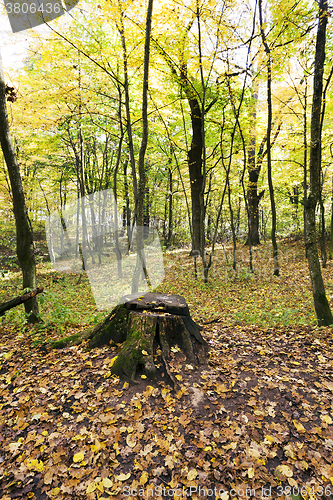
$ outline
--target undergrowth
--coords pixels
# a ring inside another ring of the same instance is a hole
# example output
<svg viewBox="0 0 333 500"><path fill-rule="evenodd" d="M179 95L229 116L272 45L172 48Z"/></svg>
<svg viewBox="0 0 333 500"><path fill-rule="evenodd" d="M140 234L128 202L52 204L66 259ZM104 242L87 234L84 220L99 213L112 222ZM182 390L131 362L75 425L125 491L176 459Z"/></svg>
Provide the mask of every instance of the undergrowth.
<svg viewBox="0 0 333 500"><path fill-rule="evenodd" d="M210 272L210 280L207 284L203 282L202 271L199 263L198 269L199 277L194 279L193 260L186 249L180 251L164 253L165 269L165 280L155 291L183 295L187 301L193 318L199 322L220 321L226 324L254 324L264 328L293 325L314 325L316 321L313 305L308 268L301 241L281 241L279 245L279 256L281 268L281 277L273 277L272 271L271 247L267 242L253 249L253 274L249 269L248 247L239 246L236 272L232 268L232 248L217 249L213 267ZM38 297L41 322L35 330L37 337L44 339L51 336L67 335L70 328L78 328L96 323L104 318L108 311L97 311L96 306L87 275L64 274L54 271L50 262L39 262L38 267L38 286L44 287L44 293ZM0 297L3 302L22 293L22 280L20 271L6 262L0 274ZM24 326L26 320L23 305L7 312L1 319L4 324L13 324L19 328ZM323 273L329 299L333 284L332 264L330 260Z"/></svg>

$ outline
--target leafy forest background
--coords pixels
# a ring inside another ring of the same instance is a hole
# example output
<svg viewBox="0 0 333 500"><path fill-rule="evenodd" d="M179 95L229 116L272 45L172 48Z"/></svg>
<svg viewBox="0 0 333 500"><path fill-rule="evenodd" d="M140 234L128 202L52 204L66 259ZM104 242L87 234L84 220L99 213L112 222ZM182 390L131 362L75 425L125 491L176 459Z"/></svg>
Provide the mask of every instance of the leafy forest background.
<svg viewBox="0 0 333 500"><path fill-rule="evenodd" d="M304 229L304 208L310 192L311 121L318 21L318 2L268 2L172 1L154 3L150 43L147 109L149 132L143 171L138 165L143 136L143 93L146 25L146 3L114 0L106 2L84 2L70 15L51 23L46 31L28 30L29 54L21 71L5 70L8 111L12 138L22 177L28 214L36 236L36 257L45 262L44 224L48 216L76 199L111 188L118 203L124 229L132 224L137 216L140 191L143 198L143 225L157 227L166 257L166 279L160 290L183 294L194 304L198 305L203 294L208 294L211 306L199 305L202 318L226 309L228 319L257 323L278 321L314 323L313 309L302 316L302 301L309 303L309 278L304 261L303 246L278 240L287 236L302 241ZM329 28L326 34L326 53L320 111L321 156L318 178L320 189L315 209L322 268L332 257L332 191L333 187L331 118L332 112L331 75L332 36ZM13 231L12 192L4 160L0 172L0 202L2 233L4 298L12 296L20 278L11 272L15 264ZM56 324L56 315L67 321L72 312L67 314L65 295L52 294L51 287L60 280L66 280L69 303L78 291L77 276L56 277L47 263L40 271L40 281L46 280L49 290L41 301L48 302ZM252 284L259 296L247 306L247 313L235 307L234 290L240 303ZM319 11L329 20L327 3L321 2ZM89 320L77 305L77 322ZM298 264L302 269L298 282L291 279ZM266 296L267 310L263 312L259 297ZM183 248L185 252L171 253L166 251ZM271 258L271 239L273 243L274 262Z"/></svg>

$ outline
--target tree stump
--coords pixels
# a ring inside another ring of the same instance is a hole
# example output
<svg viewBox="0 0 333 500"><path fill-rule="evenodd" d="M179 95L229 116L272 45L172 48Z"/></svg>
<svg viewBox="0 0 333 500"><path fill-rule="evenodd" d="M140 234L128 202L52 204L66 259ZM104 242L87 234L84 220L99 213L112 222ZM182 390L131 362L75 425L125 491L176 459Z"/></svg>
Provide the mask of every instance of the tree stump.
<svg viewBox="0 0 333 500"><path fill-rule="evenodd" d="M154 293L148 293L143 296L128 300L124 296L123 303L115 307L106 319L93 329L85 332L72 343L78 343L84 339L89 339L89 347L91 348L107 344L124 344L111 368L111 372L120 376L125 376L134 381L137 374L143 374L152 379L156 378L157 370L154 361L155 355L160 355L162 359L168 374L174 383L177 383L174 376L175 352L179 352L181 360L195 367L206 362L207 344L201 334L202 328L192 320L185 300L182 296Z"/></svg>

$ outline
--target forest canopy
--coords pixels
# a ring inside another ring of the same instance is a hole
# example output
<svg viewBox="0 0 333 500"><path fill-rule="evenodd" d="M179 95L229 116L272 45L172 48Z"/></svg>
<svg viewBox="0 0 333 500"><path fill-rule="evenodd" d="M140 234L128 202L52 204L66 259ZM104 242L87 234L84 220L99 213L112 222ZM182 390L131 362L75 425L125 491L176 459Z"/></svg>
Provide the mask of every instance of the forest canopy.
<svg viewBox="0 0 333 500"><path fill-rule="evenodd" d="M107 2L84 2L70 14L48 24L45 31L28 30L29 54L21 71L7 70L9 93L7 97L13 138L24 186L29 217L35 227L83 197L94 197L95 193L111 190L118 207L117 228L129 231L134 224L157 228L164 249L190 245L197 276L197 258L201 257L203 278L207 282L213 266L216 245L232 242L234 250L233 269L237 267L236 248L239 241L249 246L249 268L252 273L252 247L271 238L273 245L272 271L279 276L277 237L303 234L306 203L311 192L309 165L311 149L313 84L318 26L327 16L327 3L305 2L222 2L218 0L155 2L149 35L149 58L144 56L147 45L146 2L112 0ZM327 58L318 73L323 77L320 111L320 193L314 204L318 226L324 240L331 213L332 184L330 115L332 111L331 68L332 37L329 30L322 46ZM4 165L0 173L1 190L0 209L4 220L11 221L10 188ZM326 263L326 246L322 244L322 261Z"/></svg>

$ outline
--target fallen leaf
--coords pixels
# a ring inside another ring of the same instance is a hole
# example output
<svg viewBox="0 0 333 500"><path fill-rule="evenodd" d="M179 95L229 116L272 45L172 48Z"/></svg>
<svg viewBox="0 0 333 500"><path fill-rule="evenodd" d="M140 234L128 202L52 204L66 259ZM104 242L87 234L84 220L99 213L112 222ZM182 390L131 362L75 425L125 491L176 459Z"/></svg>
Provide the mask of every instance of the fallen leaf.
<svg viewBox="0 0 333 500"><path fill-rule="evenodd" d="M192 469L188 472L187 479L190 481L194 480L197 476L197 470L193 469Z"/></svg>
<svg viewBox="0 0 333 500"><path fill-rule="evenodd" d="M81 462L84 458L84 453L80 452L79 452L73 456L73 461L76 463Z"/></svg>
<svg viewBox="0 0 333 500"><path fill-rule="evenodd" d="M109 478L105 477L107 478L103 478L102 483L103 481L103 486L106 488L111 488L113 485L113 483Z"/></svg>
<svg viewBox="0 0 333 500"><path fill-rule="evenodd" d="M149 476L147 472L143 472L140 478L140 484L143 486L147 483L148 479Z"/></svg>
<svg viewBox="0 0 333 500"><path fill-rule="evenodd" d="M86 493L91 493L95 491L97 487L96 483L94 481L90 483L87 488Z"/></svg>
<svg viewBox="0 0 333 500"><path fill-rule="evenodd" d="M132 473L128 473L126 474L123 473L117 476L115 476L115 479L119 481L125 481L130 478L131 474Z"/></svg>
<svg viewBox="0 0 333 500"><path fill-rule="evenodd" d="M278 476L279 480L282 475L282 478L289 478L293 476L293 471L286 465L280 465L274 471L277 476Z"/></svg>

